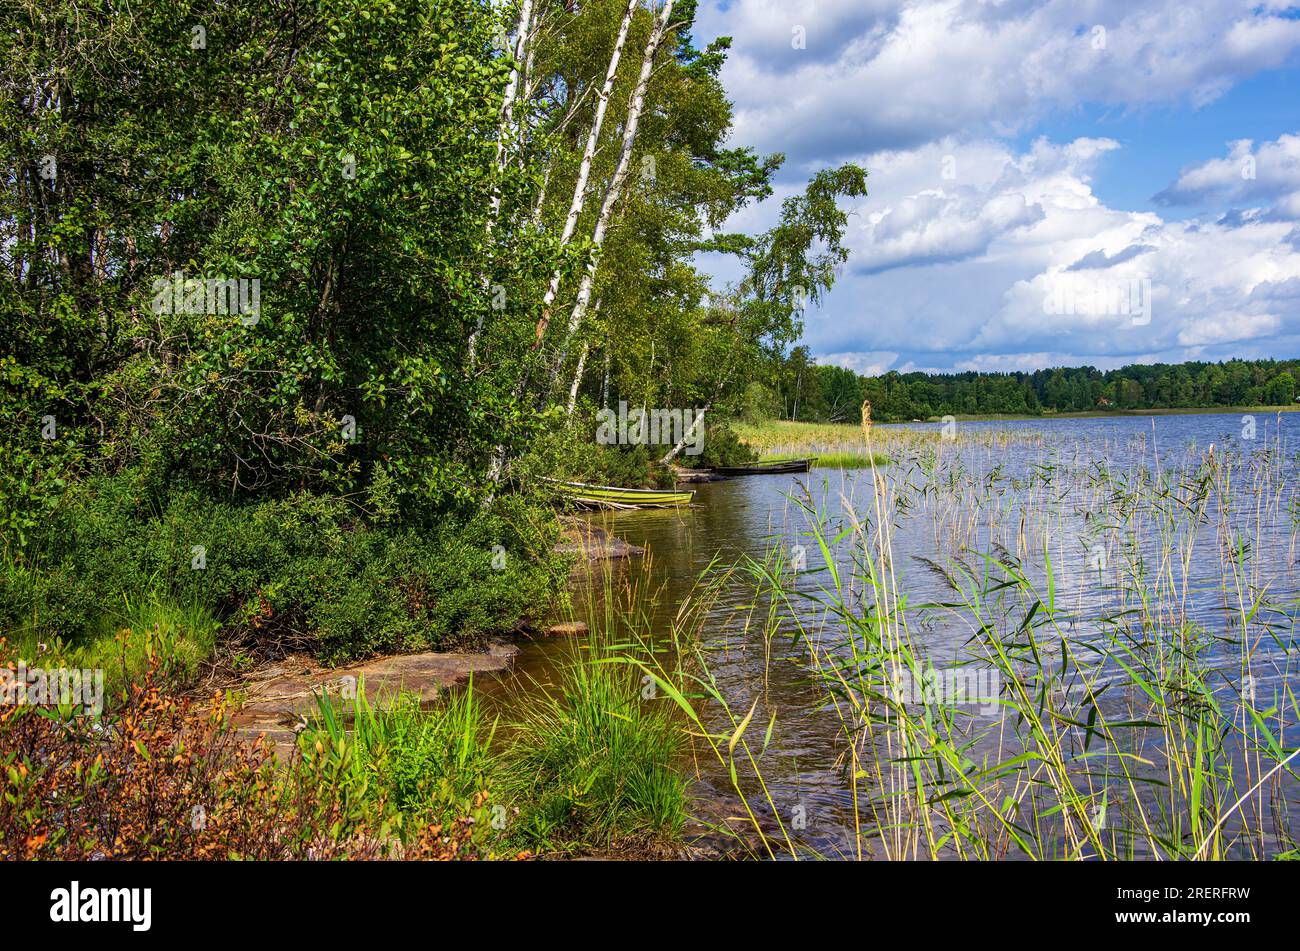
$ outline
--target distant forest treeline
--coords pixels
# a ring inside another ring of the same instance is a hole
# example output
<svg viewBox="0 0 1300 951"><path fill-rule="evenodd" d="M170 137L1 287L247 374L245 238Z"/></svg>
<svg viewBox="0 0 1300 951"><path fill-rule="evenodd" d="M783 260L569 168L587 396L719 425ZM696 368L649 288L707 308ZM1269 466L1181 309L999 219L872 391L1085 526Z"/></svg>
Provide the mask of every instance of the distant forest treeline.
<svg viewBox="0 0 1300 951"><path fill-rule="evenodd" d="M753 386L748 406L750 413L811 421L856 422L862 402L870 399L873 418L878 421L902 421L947 415L1023 414L1292 404L1296 399L1300 360L1232 360L1220 363L1194 362L1179 364L1130 365L1103 373L1094 367L1056 368L1031 372L889 373L873 377L862 376L846 368L814 364L801 346L785 360L776 376L776 393Z"/></svg>

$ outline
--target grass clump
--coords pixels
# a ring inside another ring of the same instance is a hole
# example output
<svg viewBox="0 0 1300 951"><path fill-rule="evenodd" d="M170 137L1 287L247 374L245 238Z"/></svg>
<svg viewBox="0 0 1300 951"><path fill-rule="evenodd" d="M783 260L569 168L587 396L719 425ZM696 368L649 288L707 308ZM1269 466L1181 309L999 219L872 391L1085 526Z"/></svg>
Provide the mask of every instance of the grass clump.
<svg viewBox="0 0 1300 951"><path fill-rule="evenodd" d="M871 454L847 451L819 452L812 456L816 468L866 468L888 464L891 460L887 456L880 454ZM808 458L797 453L785 453L765 454L762 458L761 462L777 462Z"/></svg>
<svg viewBox="0 0 1300 951"><path fill-rule="evenodd" d="M687 816L686 778L679 769L687 738L673 715L671 702L658 697L651 683L640 678L635 669L620 663L610 650L589 643L565 668L557 693L540 693L527 704L523 718L513 724L504 759L507 798L520 806L514 834L544 850L567 849L578 843L594 846L615 846L633 841L670 840L679 834Z"/></svg>
<svg viewBox="0 0 1300 951"><path fill-rule="evenodd" d="M435 815L445 820L473 809L476 797L490 789L497 761L490 750L497 723L486 724L472 683L464 690L449 691L426 710L414 694L401 694L378 708L367 699L363 682L357 682L355 696L341 701L319 697L317 722L299 741L305 760L330 763L330 769L362 797L387 803L404 814Z"/></svg>
<svg viewBox="0 0 1300 951"><path fill-rule="evenodd" d="M490 818L492 842L502 850L546 853L573 852L607 848L660 849L678 836L687 817L686 780L680 769L686 736L672 715L671 702L661 702L632 666L620 664L614 651L593 647L580 651L565 668L556 693L539 691L522 700L524 715L499 731L497 718L489 720L473 687L450 691L435 703L422 705L414 695L400 695L379 706L367 701L362 683L351 700L320 699L317 719L299 740L304 759L330 771L355 797L386 804L404 815L435 816L447 821L478 808Z"/></svg>

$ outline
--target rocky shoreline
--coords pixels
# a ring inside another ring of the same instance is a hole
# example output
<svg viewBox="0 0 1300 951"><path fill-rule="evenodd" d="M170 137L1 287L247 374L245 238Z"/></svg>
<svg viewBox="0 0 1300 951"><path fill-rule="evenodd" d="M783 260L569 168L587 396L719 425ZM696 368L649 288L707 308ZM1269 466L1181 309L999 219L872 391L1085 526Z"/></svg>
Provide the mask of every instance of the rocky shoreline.
<svg viewBox="0 0 1300 951"><path fill-rule="evenodd" d="M380 656L343 667L325 667L309 654L293 654L247 673L233 689L246 697L231 720L237 732L250 740L262 733L280 759L293 754L296 736L316 711L319 696L332 696L346 700L355 698L362 684L369 704L380 709L401 693L416 694L422 703L433 703L442 690L467 684L471 677L500 676L511 672L521 649L515 639L498 638L490 642L484 651L428 652ZM582 518L565 518L560 541L552 549L559 554L576 554L585 562L626 558L645 553L645 549L628 543ZM589 633L584 622L560 622L538 630L521 624L516 630L517 637L581 637Z"/></svg>

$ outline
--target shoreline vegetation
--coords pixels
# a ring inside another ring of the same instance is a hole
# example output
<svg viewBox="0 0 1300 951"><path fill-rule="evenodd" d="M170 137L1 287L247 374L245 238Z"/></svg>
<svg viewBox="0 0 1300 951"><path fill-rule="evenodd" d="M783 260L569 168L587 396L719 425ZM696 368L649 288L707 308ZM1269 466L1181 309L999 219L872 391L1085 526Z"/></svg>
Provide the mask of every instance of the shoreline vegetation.
<svg viewBox="0 0 1300 951"><path fill-rule="evenodd" d="M858 424L771 419L761 423L738 420L731 424L737 438L765 461L813 457L817 466L828 468L860 468L890 463L890 447L915 447L934 440L946 421L941 417L922 421L878 423L872 425L874 445L883 451L868 455L866 439ZM1255 406L1142 410L1116 410L1070 413L1047 413L1037 416L1006 414L983 414L952 417L953 422L1039 422L1055 419L1100 419L1120 417L1149 417L1214 414L1272 416L1282 413L1300 412L1300 404L1289 406ZM986 440L991 444L1037 440L1041 436L1029 430L1000 431L982 428L966 437Z"/></svg>
<svg viewBox="0 0 1300 951"><path fill-rule="evenodd" d="M162 775L152 761L162 747L126 748L60 732L83 718L24 719L22 707L5 709L0 727L17 751L44 749L23 788L25 817L0 807L0 836L8 855L80 856L72 832L94 841L95 822L136 823L137 798L120 786L107 803L93 783L75 787L87 827L54 835L45 812L86 769L80 756L92 749L114 769L177 788L198 782L190 771L203 768L205 812L223 833L189 836L165 824L103 854L124 857L251 857L526 858L532 856L683 857L708 840L706 854L811 857L781 821L779 803L767 802L752 718L721 693L710 669L703 624L712 601L727 587L752 585L754 598L788 607L769 618L770 625L800 617L788 586L795 577L779 551L709 572L681 609L668 652L636 619L644 592L617 583L601 558L603 614L588 616L558 683L546 688L510 679L505 710L487 715L472 680L428 703L400 692L372 705L363 684L350 696L325 689L286 760L230 731L242 693L206 699L194 676L218 645L219 621L204 612L179 613L166 601L127 603L98 651L118 650L110 718L127 717L156 742L171 731L199 734L188 765ZM1190 806L1182 793L1156 806L1164 822L1183 813L1190 827L1132 828L1153 818L1127 812L1156 788L1118 769L1126 794L1080 789L1066 748L1075 741L1030 711L1034 674L991 639L976 666L990 664L1024 697L1003 700L1021 716L1016 740L1048 754L1043 790L1021 804L1031 814L983 837L980 804L996 801L1026 764L987 768L956 798L948 770L975 733L940 702L840 709L846 736L869 737L873 754L857 740L847 748L884 792L865 805L873 820L896 830L889 842L860 826L854 857L1003 857L1072 858L1089 851L1111 857L1290 857L1300 845L1262 824L1266 812L1222 763L1229 746L1189 752L1188 731L1238 737L1256 750L1249 779L1276 771L1299 780L1282 721L1300 715L1292 699L1244 721L1224 719L1216 671L1208 666L1181 669L1205 701L1176 711L1151 684L1201 649L1151 643L1151 655L1113 643L1106 655L1152 703L1119 719L1161 727L1178 758L1168 764L1180 791L1200 773L1227 784ZM915 471L922 500L937 485L978 510L988 483L954 484L922 461L937 443L935 433L909 426L859 427L771 420L761 425L733 422L734 435L766 459L792 444L821 457L841 453L863 467L891 510L901 489L881 475L883 465ZM1060 578L1054 604L1034 577L1032 539L1024 538L998 558L994 575L954 573L955 611L988 630L1000 630L1031 602L1040 605L1035 636L1058 637L1086 601L1067 607ZM1077 483L1079 497L1123 491L1136 511L1157 510L1185 476L1198 479L1188 514L1231 505L1228 486L1248 477L1265 515L1280 503L1287 462L1279 447L1266 447L1267 465L1242 468L1230 458L1205 457L1188 476L1168 474L1158 483ZM844 635L881 653L874 677L920 676L925 665L905 613L858 616L841 603L838 583L821 615L845 620ZM745 819L717 825L693 819L715 807L696 800L679 766L691 748L739 776L724 800ZM889 576L889 541L865 514L851 516L853 546L870 554L857 568L879 610L904 598ZM1093 731L1107 744L1088 761L1122 763L1130 741L1114 710L1099 716L1064 707L1053 715L1070 724L1097 717ZM1139 562L1125 558L1112 585L1147 600L1177 598L1178 578L1147 579ZM872 757L911 759L934 792L909 803L895 774ZM1094 817L1101 805L1128 818L1124 836L1072 832L1065 816ZM96 521L123 516L84 509L64 539L131 537L122 527ZM799 504L809 538L828 560L847 542L825 535L826 516L811 501ZM1180 522L1161 529L1171 563L1188 565L1193 528ZM960 440L994 448L1042 438L995 428L963 431ZM25 656L89 665L89 655L27 638ZM833 693L845 688L835 655L813 653L810 668ZM1100 672L1071 650L1065 676L1087 686ZM253 808L236 788L253 782L267 823L233 819ZM1141 625L1177 616L1183 608L1161 601L1145 605ZM1239 620L1249 626L1257 613L1285 616L1300 606L1262 601ZM939 829L967 828L966 841L936 848ZM1258 586L1257 567L1249 566L1224 584ZM852 696L889 692L871 679L851 685ZM948 508L932 500L920 509L935 519ZM125 571L141 572L123 551L113 557ZM344 816L322 839L323 815ZM811 643L834 643L834 628L824 628ZM1011 765L1019 762L1014 743L998 752ZM1038 491L1029 486L1020 503L1032 510ZM1040 473L1045 486L1075 476ZM256 626L276 618L267 601ZM543 525L556 517L535 511L528 517ZM648 682L663 702L645 703ZM260 556L273 534L248 550ZM26 564L9 565L7 584ZM186 509L179 522L202 522Z"/></svg>

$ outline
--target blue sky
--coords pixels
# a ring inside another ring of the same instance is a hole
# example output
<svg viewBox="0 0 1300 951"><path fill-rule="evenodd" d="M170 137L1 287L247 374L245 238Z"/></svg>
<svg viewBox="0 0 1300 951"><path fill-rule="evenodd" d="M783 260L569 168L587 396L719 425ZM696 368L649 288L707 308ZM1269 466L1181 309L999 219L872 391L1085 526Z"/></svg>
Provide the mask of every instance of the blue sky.
<svg viewBox="0 0 1300 951"><path fill-rule="evenodd" d="M734 142L789 156L774 199L738 214L731 227L758 230L771 224L782 197L800 188L812 170L852 159L867 167L869 195L849 208L851 259L823 307L806 315L804 340L820 359L875 374L890 369L1031 369L1046 366L1300 355L1300 11L1295 6L1206 0L1197 3L1094 0L912 0L702 0L696 38L731 35L735 44L722 78L737 108ZM721 282L736 276L729 266L708 262Z"/></svg>
<svg viewBox="0 0 1300 951"><path fill-rule="evenodd" d="M1123 145L1123 156L1100 164L1094 176L1094 192L1110 206L1160 212L1167 217L1186 217L1195 213L1192 207L1178 209L1163 207L1151 201L1182 169L1223 151L1226 143L1235 139L1276 140L1283 134L1300 132L1300 67L1273 69L1244 79L1211 104L1195 109L1175 105L1129 111L1090 104L1058 114L1039 124L1034 132L1059 141L1083 135L1111 136ZM1030 136L1021 136L1016 142L1021 149L1029 145Z"/></svg>

